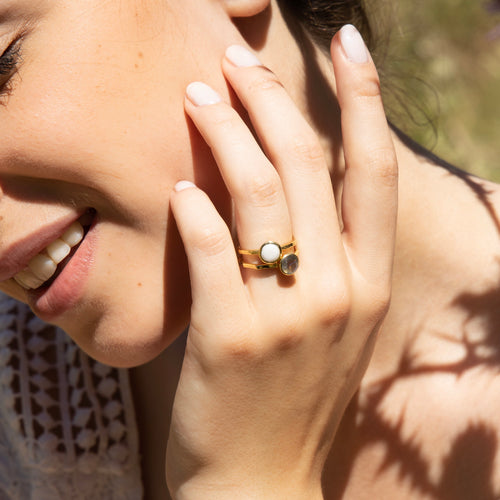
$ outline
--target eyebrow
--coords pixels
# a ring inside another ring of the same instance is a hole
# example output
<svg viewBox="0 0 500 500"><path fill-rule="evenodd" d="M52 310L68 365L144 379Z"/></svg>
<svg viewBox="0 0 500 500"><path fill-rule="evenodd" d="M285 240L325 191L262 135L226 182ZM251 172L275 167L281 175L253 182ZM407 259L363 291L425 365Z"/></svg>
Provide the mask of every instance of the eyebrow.
<svg viewBox="0 0 500 500"><path fill-rule="evenodd" d="M0 0L0 40L6 37L13 33L22 33L26 34L33 30L41 16L42 12L34 10L44 2L37 0Z"/></svg>
<svg viewBox="0 0 500 500"><path fill-rule="evenodd" d="M16 17L19 17L14 6L13 6L11 2L9 6L4 4L4 0L0 0L0 27L8 22L12 22Z"/></svg>
<svg viewBox="0 0 500 500"><path fill-rule="evenodd" d="M12 1L7 0L4 0L0 1L0 23L4 22L6 18L10 17L12 12L14 11L13 4L12 6Z"/></svg>
<svg viewBox="0 0 500 500"><path fill-rule="evenodd" d="M0 25L1 25L7 22L15 22L24 18L32 17L33 14L42 3L40 0L0 0Z"/></svg>

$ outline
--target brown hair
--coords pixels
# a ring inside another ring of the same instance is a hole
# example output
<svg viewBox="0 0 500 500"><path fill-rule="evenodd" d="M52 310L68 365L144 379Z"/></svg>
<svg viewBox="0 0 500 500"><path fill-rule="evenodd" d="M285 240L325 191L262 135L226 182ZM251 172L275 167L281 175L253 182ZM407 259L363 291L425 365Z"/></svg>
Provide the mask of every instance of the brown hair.
<svg viewBox="0 0 500 500"><path fill-rule="evenodd" d="M410 137L417 136L425 143L435 142L437 135L434 121L437 113L432 105L435 101L435 92L421 78L401 73L395 63L394 55L389 55L389 44L394 18L391 8L391 2L380 0L369 2L365 0L277 0L279 7L293 32L300 39L304 34L323 50L328 51L332 37L344 24L353 24L361 33L373 57L381 79L384 102L390 125L402 141L415 152L428 158L435 163L450 170L455 168L430 153ZM428 103L421 97L416 96L428 96Z"/></svg>
<svg viewBox="0 0 500 500"><path fill-rule="evenodd" d="M286 12L293 16L295 22L299 24L312 38L316 43L324 49L328 49L333 36L344 24L351 24L355 25L362 35L369 48L372 49L373 39L373 32L368 19L363 0L278 0L282 11Z"/></svg>

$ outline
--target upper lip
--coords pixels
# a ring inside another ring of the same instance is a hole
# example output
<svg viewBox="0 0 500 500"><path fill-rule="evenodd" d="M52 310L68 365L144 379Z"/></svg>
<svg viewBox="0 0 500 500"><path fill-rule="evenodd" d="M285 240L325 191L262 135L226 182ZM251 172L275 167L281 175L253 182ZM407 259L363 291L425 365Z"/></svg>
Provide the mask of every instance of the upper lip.
<svg viewBox="0 0 500 500"><path fill-rule="evenodd" d="M13 242L4 249L0 251L0 282L4 281L13 277L28 266L30 260L42 251L51 243L61 236L71 225L83 215L83 212L78 214L71 214L49 224L35 230L28 235L17 241Z"/></svg>

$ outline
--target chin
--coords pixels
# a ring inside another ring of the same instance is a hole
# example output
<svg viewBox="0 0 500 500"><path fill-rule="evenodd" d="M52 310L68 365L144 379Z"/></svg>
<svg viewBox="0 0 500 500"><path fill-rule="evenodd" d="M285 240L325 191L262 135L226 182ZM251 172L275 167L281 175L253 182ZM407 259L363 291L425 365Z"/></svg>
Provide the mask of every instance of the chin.
<svg viewBox="0 0 500 500"><path fill-rule="evenodd" d="M182 322L176 321L177 326L170 325L166 328L166 323L162 317L145 319L144 315L139 313L134 321L127 315L122 315L118 318L111 318L104 316L90 324L82 325L59 325L90 357L102 363L119 368L132 368L146 363L157 357L181 335L188 325L187 320Z"/></svg>

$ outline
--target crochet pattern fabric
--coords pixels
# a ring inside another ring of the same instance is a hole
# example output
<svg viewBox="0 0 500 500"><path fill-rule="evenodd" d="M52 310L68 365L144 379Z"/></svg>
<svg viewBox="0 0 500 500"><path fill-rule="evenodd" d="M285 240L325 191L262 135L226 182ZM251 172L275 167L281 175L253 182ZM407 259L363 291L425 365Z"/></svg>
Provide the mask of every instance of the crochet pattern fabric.
<svg viewBox="0 0 500 500"><path fill-rule="evenodd" d="M138 449L138 439L127 371L115 369L93 361L80 350L64 332L41 321L32 314L26 306L0 293L0 500L68 500L137 500L142 498Z"/></svg>

